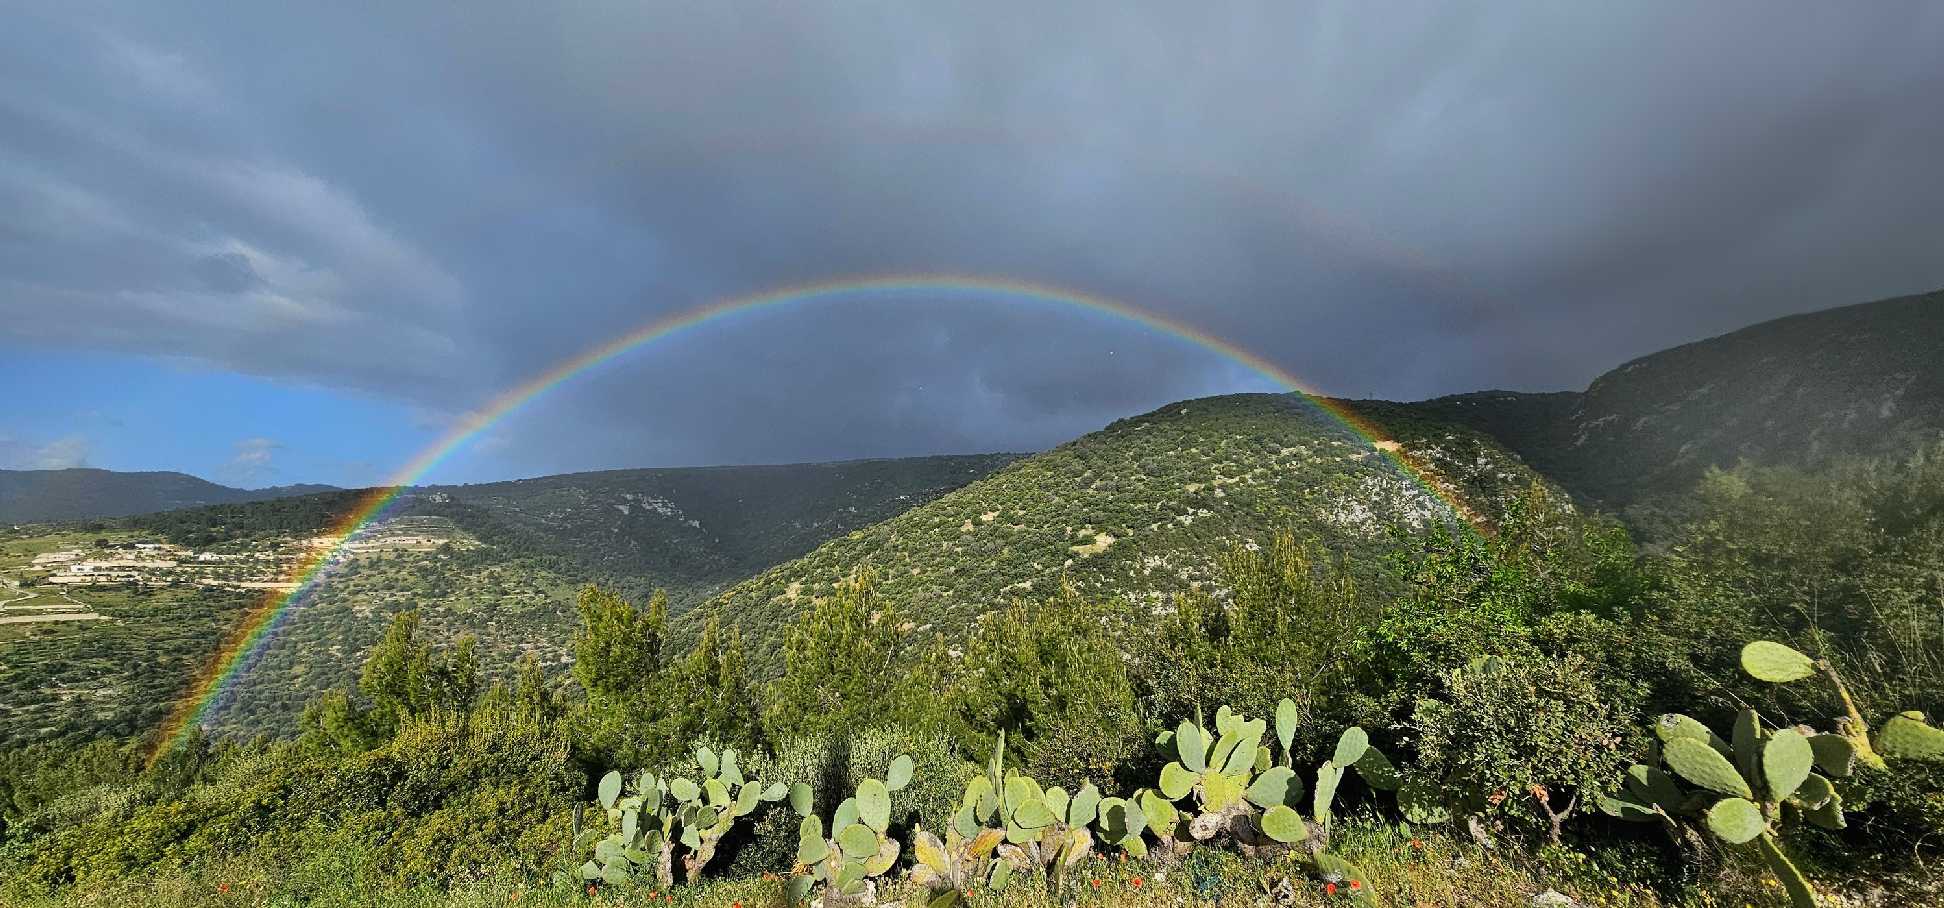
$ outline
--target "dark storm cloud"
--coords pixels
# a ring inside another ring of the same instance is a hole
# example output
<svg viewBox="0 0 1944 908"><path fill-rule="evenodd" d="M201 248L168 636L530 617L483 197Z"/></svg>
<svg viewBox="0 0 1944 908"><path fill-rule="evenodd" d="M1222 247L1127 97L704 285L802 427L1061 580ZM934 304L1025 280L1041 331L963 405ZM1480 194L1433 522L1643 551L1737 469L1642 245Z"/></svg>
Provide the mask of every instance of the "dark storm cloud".
<svg viewBox="0 0 1944 908"><path fill-rule="evenodd" d="M1934 4L1444 4L1373 11L1368 5L909 4L425 4L290 11L275 5L28 9L0 35L0 332L26 340L192 357L239 370L360 389L455 413L561 358L654 318L726 296L855 274L940 270L1036 280L1123 299L1247 346L1329 393L1409 398L1484 387L1573 388L1627 357L1775 315L1944 285L1944 184L1933 172L1944 129L1935 61L1944 56L1944 13ZM685 335L589 378L503 428L498 455L507 469L802 458L1041 446L1171 399L1248 385L1249 377L1216 356L1085 314L912 298L783 311Z"/></svg>

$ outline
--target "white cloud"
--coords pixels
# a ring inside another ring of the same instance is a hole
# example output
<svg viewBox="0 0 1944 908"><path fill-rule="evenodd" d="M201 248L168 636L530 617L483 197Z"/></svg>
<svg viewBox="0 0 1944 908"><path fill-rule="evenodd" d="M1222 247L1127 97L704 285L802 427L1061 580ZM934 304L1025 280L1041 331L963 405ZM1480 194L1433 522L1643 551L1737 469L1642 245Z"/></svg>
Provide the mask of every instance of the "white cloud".
<svg viewBox="0 0 1944 908"><path fill-rule="evenodd" d="M0 434L0 468L32 470L62 469L87 466L92 446L85 436L73 435L42 442Z"/></svg>
<svg viewBox="0 0 1944 908"><path fill-rule="evenodd" d="M226 480L247 484L258 484L277 472L274 462L278 452L285 448L282 443L268 437L251 437L236 441L233 458L224 466L222 473Z"/></svg>

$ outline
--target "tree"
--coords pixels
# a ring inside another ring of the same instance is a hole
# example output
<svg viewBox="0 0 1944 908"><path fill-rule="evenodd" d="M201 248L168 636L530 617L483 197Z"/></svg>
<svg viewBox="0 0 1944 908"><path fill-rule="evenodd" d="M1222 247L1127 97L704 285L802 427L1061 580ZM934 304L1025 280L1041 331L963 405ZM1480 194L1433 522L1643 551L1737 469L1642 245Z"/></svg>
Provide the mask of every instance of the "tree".
<svg viewBox="0 0 1944 908"><path fill-rule="evenodd" d="M436 649L418 638L422 620L416 610L396 614L382 639L363 663L355 696L346 689L333 690L305 708L300 724L305 739L347 751L364 750L391 739L408 720L438 712L463 713L471 709L477 693L477 661L473 637L464 635L449 649Z"/></svg>
<svg viewBox="0 0 1944 908"><path fill-rule="evenodd" d="M790 626L785 647L785 672L771 687L768 727L773 740L787 740L803 734L854 730L859 722L885 717L892 706L892 686L899 676L893 670L904 650L903 632L894 606L876 599L876 576L867 569L838 584L831 595L814 600L809 609Z"/></svg>
<svg viewBox="0 0 1944 908"><path fill-rule="evenodd" d="M722 630L718 616L709 615L699 640L674 672L667 736L678 741L708 740L749 750L761 743L761 711L748 677L740 632L734 627Z"/></svg>
<svg viewBox="0 0 1944 908"><path fill-rule="evenodd" d="M574 663L572 672L592 700L621 700L648 687L662 667L661 655L666 623L666 593L656 590L645 610L635 608L616 594L593 585L581 590L577 602L582 624L573 641Z"/></svg>
<svg viewBox="0 0 1944 908"><path fill-rule="evenodd" d="M1086 604L1071 587L1064 587L1060 595L1036 604L1016 601L1006 610L984 616L966 649L950 691L958 747L964 754L989 752L995 731L1005 729L1010 761L1025 765L1029 773L1048 782L1077 788L1084 779L1108 780L1123 761L1140 750L1145 740L1120 648L1099 617L1101 610Z"/></svg>
<svg viewBox="0 0 1944 908"><path fill-rule="evenodd" d="M1200 590L1177 597L1175 612L1161 623L1139 679L1150 714L1164 723L1227 704L1246 715L1271 715L1280 699L1290 696L1306 709L1319 697L1332 669L1340 669L1353 641L1377 617L1343 566L1319 555L1286 532L1278 535L1264 551L1238 546L1219 561L1220 575L1230 593L1226 602Z"/></svg>

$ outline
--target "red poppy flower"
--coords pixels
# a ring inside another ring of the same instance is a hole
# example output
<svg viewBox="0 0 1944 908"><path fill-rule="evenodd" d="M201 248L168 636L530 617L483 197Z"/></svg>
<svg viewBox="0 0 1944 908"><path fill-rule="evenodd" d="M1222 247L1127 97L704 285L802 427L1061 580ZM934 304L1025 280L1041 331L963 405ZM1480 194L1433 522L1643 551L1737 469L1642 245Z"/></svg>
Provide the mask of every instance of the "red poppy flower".
<svg viewBox="0 0 1944 908"><path fill-rule="evenodd" d="M223 893L226 894L229 890L229 884L225 883L220 883L217 888L219 893Z"/></svg>
<svg viewBox="0 0 1944 908"><path fill-rule="evenodd" d="M1324 890L1327 895L1334 895L1337 890L1337 885L1333 882L1325 884Z"/></svg>
<svg viewBox="0 0 1944 908"><path fill-rule="evenodd" d="M1138 889L1143 885L1143 879L1137 876L1130 881L1132 886Z"/></svg>
<svg viewBox="0 0 1944 908"><path fill-rule="evenodd" d="M1361 884L1359 880L1352 879L1348 883L1349 888L1353 891L1359 890L1361 888Z"/></svg>

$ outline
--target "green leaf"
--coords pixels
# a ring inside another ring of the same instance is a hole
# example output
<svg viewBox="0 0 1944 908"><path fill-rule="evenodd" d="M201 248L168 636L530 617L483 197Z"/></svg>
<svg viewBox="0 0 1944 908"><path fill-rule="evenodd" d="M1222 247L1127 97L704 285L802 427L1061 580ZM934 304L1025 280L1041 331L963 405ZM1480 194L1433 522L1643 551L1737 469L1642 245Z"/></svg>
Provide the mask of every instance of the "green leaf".
<svg viewBox="0 0 1944 908"><path fill-rule="evenodd" d="M1367 746L1363 754L1354 767L1367 784L1374 789L1381 791L1396 791L1402 780L1396 768L1382 751L1374 746Z"/></svg>
<svg viewBox="0 0 1944 908"><path fill-rule="evenodd" d="M814 796L812 790L807 784L799 782L791 785L788 792L789 804L792 810L800 815L808 816L813 809L813 800Z"/></svg>
<svg viewBox="0 0 1944 908"><path fill-rule="evenodd" d="M1260 826L1263 832L1273 840L1286 844L1297 842L1307 838L1307 827L1301 816L1293 809L1283 804L1276 804L1269 807L1260 818Z"/></svg>
<svg viewBox="0 0 1944 908"><path fill-rule="evenodd" d="M857 822L860 816L860 811L858 801L854 798L847 798L840 803L832 818L832 829L841 829Z"/></svg>
<svg viewBox="0 0 1944 908"><path fill-rule="evenodd" d="M1327 827L1331 822L1331 805L1343 771L1331 761L1326 761L1318 769L1316 786L1313 796L1313 815L1318 822Z"/></svg>
<svg viewBox="0 0 1944 908"><path fill-rule="evenodd" d="M883 833L887 829L891 811L890 794L885 782L875 779L865 779L858 787L856 799L858 816L864 824L879 833Z"/></svg>
<svg viewBox="0 0 1944 908"><path fill-rule="evenodd" d="M616 771L610 771L601 778L598 787L599 800L604 808L613 808L622 788L622 775Z"/></svg>
<svg viewBox="0 0 1944 908"><path fill-rule="evenodd" d="M1160 792L1170 800L1178 800L1187 795L1199 780L1199 775L1184 768L1182 764L1177 762L1171 762L1163 768L1159 782Z"/></svg>
<svg viewBox="0 0 1944 908"><path fill-rule="evenodd" d="M1788 646L1770 641L1754 641L1744 647L1741 654L1741 664L1746 672L1759 680L1776 683L1790 682L1807 677L1816 671L1816 662L1806 655Z"/></svg>
<svg viewBox="0 0 1944 908"><path fill-rule="evenodd" d="M1812 887L1782 851L1770 835L1762 835L1757 838L1758 845L1765 859L1790 896L1793 908L1817 908L1817 900Z"/></svg>
<svg viewBox="0 0 1944 908"><path fill-rule="evenodd" d="M861 823L853 823L839 831L837 841L847 858L859 860L875 855L880 847L879 835L869 827Z"/></svg>
<svg viewBox="0 0 1944 908"><path fill-rule="evenodd" d="M1878 734L1876 747L1887 756L1905 759L1928 761L1944 761L1944 731L1928 725L1922 712L1908 711L1888 719Z"/></svg>
<svg viewBox="0 0 1944 908"><path fill-rule="evenodd" d="M1817 810L1825 806L1835 795L1834 785L1826 778L1811 771L1788 799L1790 803L1805 811Z"/></svg>
<svg viewBox="0 0 1944 908"><path fill-rule="evenodd" d="M1026 803L1033 801L1043 801L1043 794L1037 782L1029 777L1015 774L1008 777L1004 785L1006 806L1010 810L1016 811Z"/></svg>
<svg viewBox="0 0 1944 908"><path fill-rule="evenodd" d="M1767 827L1759 806L1748 800L1736 797L1721 799L1706 813L1706 825L1718 837L1732 844L1743 844L1764 833Z"/></svg>
<svg viewBox="0 0 1944 908"><path fill-rule="evenodd" d="M911 781L914 769L913 759L908 755L900 755L891 762L886 774L885 785L892 792L903 790Z"/></svg>
<svg viewBox="0 0 1944 908"><path fill-rule="evenodd" d="M715 777L718 773L719 762L716 753L706 746L698 746L695 752L696 763L704 777Z"/></svg>
<svg viewBox="0 0 1944 908"><path fill-rule="evenodd" d="M1269 769L1256 778L1245 793L1248 800L1265 809L1279 805L1298 805L1304 793L1304 786L1299 776L1291 768L1278 766Z"/></svg>
<svg viewBox="0 0 1944 908"><path fill-rule="evenodd" d="M1690 738L1678 738L1665 744L1662 757L1677 774L1691 783L1719 793L1751 800L1755 797L1746 781L1729 761L1707 743Z"/></svg>
<svg viewBox="0 0 1944 908"><path fill-rule="evenodd" d="M1816 734L1809 739L1815 758L1816 765L1827 775L1839 778L1848 777L1852 770L1856 752L1854 744L1848 737L1838 734Z"/></svg>
<svg viewBox="0 0 1944 908"><path fill-rule="evenodd" d="M1367 733L1360 727L1352 726L1341 734L1330 762L1340 767L1347 767L1356 764L1361 758L1368 743Z"/></svg>
<svg viewBox="0 0 1944 908"><path fill-rule="evenodd" d="M1013 819L1016 824L1027 829L1039 829L1053 824L1056 820L1054 813L1049 809L1043 800L1029 800L1019 805L1014 812Z"/></svg>
<svg viewBox="0 0 1944 908"><path fill-rule="evenodd" d="M1299 719L1298 707L1294 701L1285 697L1277 705L1275 717L1276 733L1278 741L1285 755L1289 753Z"/></svg>
<svg viewBox="0 0 1944 908"><path fill-rule="evenodd" d="M1202 776L1202 794L1203 808L1207 811L1221 811L1241 800L1244 794L1241 784L1236 778L1215 772L1209 772Z"/></svg>
<svg viewBox="0 0 1944 908"><path fill-rule="evenodd" d="M694 782L684 778L677 778L669 782L669 791L677 800L685 802L696 800L700 793L698 786Z"/></svg>
<svg viewBox="0 0 1944 908"><path fill-rule="evenodd" d="M1089 781L1072 797L1069 806L1067 823L1072 826L1085 826L1091 824L1095 819L1101 796L1099 790Z"/></svg>
<svg viewBox="0 0 1944 908"><path fill-rule="evenodd" d="M1173 836L1178 820L1178 813L1174 804L1159 792L1152 789L1142 789L1135 798L1149 826L1156 831L1157 835Z"/></svg>
<svg viewBox="0 0 1944 908"><path fill-rule="evenodd" d="M1174 740L1181 764L1186 769L1195 773L1201 773L1207 770L1207 744L1199 727L1192 722L1184 719L1176 729Z"/></svg>
<svg viewBox="0 0 1944 908"><path fill-rule="evenodd" d="M1809 775L1814 761L1814 751L1807 738L1794 728L1782 728L1772 734L1762 752L1761 761L1762 773L1771 801L1781 801L1791 796Z"/></svg>

